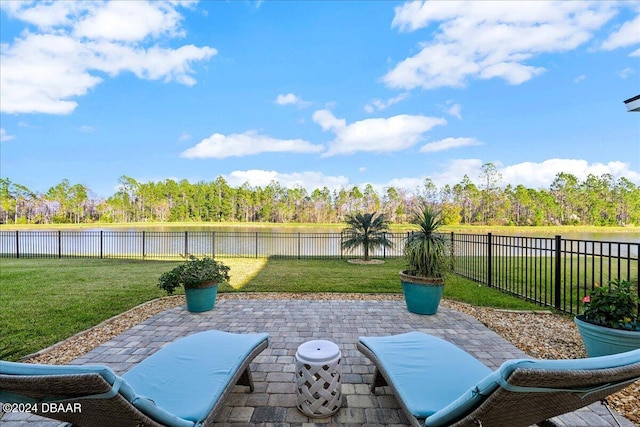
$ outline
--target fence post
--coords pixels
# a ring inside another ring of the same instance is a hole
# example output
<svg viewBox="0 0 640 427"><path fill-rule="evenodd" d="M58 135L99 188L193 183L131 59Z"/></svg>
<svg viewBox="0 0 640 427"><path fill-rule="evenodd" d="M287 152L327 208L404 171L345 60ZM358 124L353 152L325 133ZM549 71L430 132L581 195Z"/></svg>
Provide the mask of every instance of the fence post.
<svg viewBox="0 0 640 427"><path fill-rule="evenodd" d="M16 258L20 258L19 245L19 232L17 229L15 233L16 241Z"/></svg>
<svg viewBox="0 0 640 427"><path fill-rule="evenodd" d="M554 287L554 307L559 310L561 307L561 249L561 240L562 240L560 235L555 235L555 256Z"/></svg>
<svg viewBox="0 0 640 427"><path fill-rule="evenodd" d="M188 246L188 231L185 231L184 240L184 250L185 258L187 258L189 257Z"/></svg>
<svg viewBox="0 0 640 427"><path fill-rule="evenodd" d="M452 270L455 274L455 251L454 244L455 240L454 238L454 234L453 230L450 234L450 247L451 249L450 254L451 260L452 266L451 264Z"/></svg>
<svg viewBox="0 0 640 427"><path fill-rule="evenodd" d="M145 230L143 230L142 233L142 258L144 259L146 255L145 244Z"/></svg>
<svg viewBox="0 0 640 427"><path fill-rule="evenodd" d="M492 234L488 232L487 237L487 246L488 244L487 253L487 284L488 288L493 286L492 275Z"/></svg>
<svg viewBox="0 0 640 427"><path fill-rule="evenodd" d="M299 231L298 234L298 257L296 258L300 259L301 257L301 236Z"/></svg>
<svg viewBox="0 0 640 427"><path fill-rule="evenodd" d="M258 232L255 232L255 258L258 258Z"/></svg>
<svg viewBox="0 0 640 427"><path fill-rule="evenodd" d="M383 245L383 259L386 259L386 245ZM383 237L386 242L387 239L387 231L383 232Z"/></svg>
<svg viewBox="0 0 640 427"><path fill-rule="evenodd" d="M62 246L61 230L58 230L58 258L61 258L62 256L62 251L61 244Z"/></svg>
<svg viewBox="0 0 640 427"><path fill-rule="evenodd" d="M212 258L215 258L215 253L216 255L215 248L215 231L212 231Z"/></svg>
<svg viewBox="0 0 640 427"><path fill-rule="evenodd" d="M104 258L103 257L103 230L100 230L100 236L99 234L100 240L100 259Z"/></svg>

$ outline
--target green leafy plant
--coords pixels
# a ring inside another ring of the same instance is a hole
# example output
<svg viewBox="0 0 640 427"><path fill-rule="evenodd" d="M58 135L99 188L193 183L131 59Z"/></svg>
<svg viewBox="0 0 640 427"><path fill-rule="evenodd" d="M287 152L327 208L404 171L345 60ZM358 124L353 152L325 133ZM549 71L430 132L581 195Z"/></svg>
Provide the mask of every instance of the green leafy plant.
<svg viewBox="0 0 640 427"><path fill-rule="evenodd" d="M384 214L373 213L359 213L346 216L347 227L343 231L346 238L341 244L342 248L348 250L352 250L362 245L364 252L363 261L369 261L370 257L370 251L381 247L385 247L389 248L393 247L393 243L387 238L386 234L389 230L389 222Z"/></svg>
<svg viewBox="0 0 640 427"><path fill-rule="evenodd" d="M585 320L590 323L615 329L630 330L638 330L640 326L640 314L638 313L637 306L640 300L633 292L632 285L629 281L621 280L615 280L610 282L609 286L598 287L590 291L588 295L584 297L583 302L585 307L584 312Z"/></svg>
<svg viewBox="0 0 640 427"><path fill-rule="evenodd" d="M208 257L198 258L194 256L190 256L188 260L169 271L162 274L159 279L158 283L158 287L165 290L171 296L177 288L181 286L188 287L198 287L206 283L218 283L228 282L230 268L222 263Z"/></svg>
<svg viewBox="0 0 640 427"><path fill-rule="evenodd" d="M409 267L406 273L415 276L434 278L442 278L452 270L452 261L448 241L442 234L438 233L438 229L442 224L441 213L428 205L424 205L413 214L412 223L418 226L418 230L410 233L404 248L404 255Z"/></svg>

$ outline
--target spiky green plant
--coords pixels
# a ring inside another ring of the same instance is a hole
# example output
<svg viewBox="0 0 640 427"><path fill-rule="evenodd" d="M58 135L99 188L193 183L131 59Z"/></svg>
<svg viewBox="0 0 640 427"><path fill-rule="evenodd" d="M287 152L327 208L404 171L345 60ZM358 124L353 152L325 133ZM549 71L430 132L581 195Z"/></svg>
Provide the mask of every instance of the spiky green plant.
<svg viewBox="0 0 640 427"><path fill-rule="evenodd" d="M410 233L403 251L409 266L407 273L414 276L418 276L434 278L443 278L447 273L451 271L452 262L449 249L448 241L442 234L438 233L438 229L442 224L441 213L428 205L424 205L413 213L412 223L418 226L418 230Z"/></svg>
<svg viewBox="0 0 640 427"><path fill-rule="evenodd" d="M363 247L364 252L363 261L369 261L371 251L381 247L393 248L393 242L389 240L385 233L389 231L389 222L384 214L379 214L375 213L359 213L347 215L346 220L347 226L343 231L345 238L341 244L342 248L350 251L361 246Z"/></svg>

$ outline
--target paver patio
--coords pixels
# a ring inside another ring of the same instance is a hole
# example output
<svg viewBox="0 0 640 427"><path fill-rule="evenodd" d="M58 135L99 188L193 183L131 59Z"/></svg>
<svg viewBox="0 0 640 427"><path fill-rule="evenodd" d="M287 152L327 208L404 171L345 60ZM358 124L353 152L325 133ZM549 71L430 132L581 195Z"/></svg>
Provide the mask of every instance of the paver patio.
<svg viewBox="0 0 640 427"><path fill-rule="evenodd" d="M177 307L154 316L72 362L72 364L103 364L121 374L168 342L192 333L212 329L239 333L269 332L271 345L251 364L256 388L253 394L238 385L218 417L220 425L243 426L311 426L340 425L400 426L408 423L395 398L385 387L372 394L368 389L375 368L356 349L357 337L395 334L416 330L444 338L464 349L494 369L507 359L527 357L523 352L470 316L445 307L434 316L422 316L408 313L403 301L383 300L277 300L224 298L218 301L213 311L196 314L187 312L185 307ZM328 339L338 344L342 353L342 408L332 417L324 419L308 418L296 409L294 382L295 351L300 344L311 339ZM602 404L594 404L586 408L552 419L559 426L609 427L618 425ZM1 426L51 427L61 423L25 414L5 414L0 421ZM621 426L634 426L631 422L621 416L616 416Z"/></svg>

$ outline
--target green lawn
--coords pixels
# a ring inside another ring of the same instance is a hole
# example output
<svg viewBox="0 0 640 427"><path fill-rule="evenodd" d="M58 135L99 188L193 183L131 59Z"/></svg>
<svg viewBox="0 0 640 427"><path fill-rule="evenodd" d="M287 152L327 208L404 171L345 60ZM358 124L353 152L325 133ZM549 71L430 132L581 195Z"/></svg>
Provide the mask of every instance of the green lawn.
<svg viewBox="0 0 640 427"><path fill-rule="evenodd" d="M103 259L11 259L2 258L0 264L0 359L14 360L60 341L140 304L165 295L155 285L161 273L174 267L177 262ZM318 260L301 260L226 258L221 261L230 266L231 284L220 287L219 292L333 292L402 293L398 273L403 267L403 261L397 258L378 265L359 265L336 259ZM466 302L470 304L513 309L539 309L540 307L463 279L452 276L445 288L445 298Z"/></svg>

